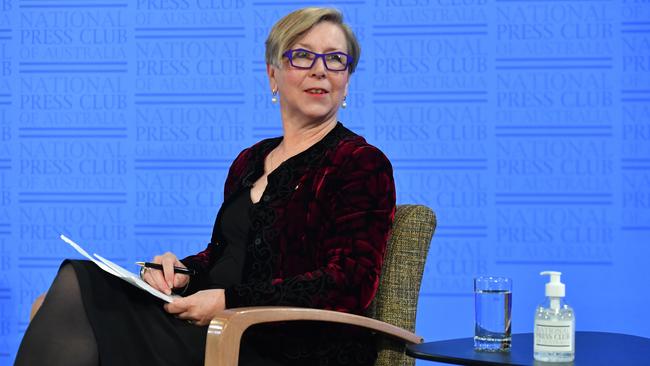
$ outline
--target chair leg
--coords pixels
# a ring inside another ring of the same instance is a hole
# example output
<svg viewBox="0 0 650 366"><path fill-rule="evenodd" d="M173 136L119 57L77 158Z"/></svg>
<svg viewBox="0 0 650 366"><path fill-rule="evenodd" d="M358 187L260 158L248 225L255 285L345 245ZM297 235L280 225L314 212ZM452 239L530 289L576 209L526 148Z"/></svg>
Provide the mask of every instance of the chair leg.
<svg viewBox="0 0 650 366"><path fill-rule="evenodd" d="M42 305L46 295L46 293L38 296L33 303L31 309L29 319L31 321Z"/></svg>

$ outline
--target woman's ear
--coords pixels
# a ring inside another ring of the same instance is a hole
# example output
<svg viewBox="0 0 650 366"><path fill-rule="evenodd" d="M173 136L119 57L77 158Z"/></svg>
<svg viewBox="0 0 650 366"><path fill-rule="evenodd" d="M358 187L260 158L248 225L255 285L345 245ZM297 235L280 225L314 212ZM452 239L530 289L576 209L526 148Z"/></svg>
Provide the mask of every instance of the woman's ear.
<svg viewBox="0 0 650 366"><path fill-rule="evenodd" d="M276 75L275 75L277 70L276 67L270 64L267 64L267 74L271 88L271 90L277 90L277 84Z"/></svg>

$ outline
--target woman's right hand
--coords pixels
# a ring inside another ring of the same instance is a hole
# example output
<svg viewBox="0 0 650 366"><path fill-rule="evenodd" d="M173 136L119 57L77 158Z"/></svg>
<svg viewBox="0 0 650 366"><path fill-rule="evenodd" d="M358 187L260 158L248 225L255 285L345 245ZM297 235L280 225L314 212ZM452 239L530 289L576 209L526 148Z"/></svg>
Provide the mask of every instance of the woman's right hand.
<svg viewBox="0 0 650 366"><path fill-rule="evenodd" d="M186 267L183 263L179 261L175 254L168 252L165 253L154 257L152 261L154 263L160 264L163 266L163 270L152 269L148 268L143 271L142 279L153 287L166 294L171 294L173 288L184 288L189 282L189 275L174 273L173 267Z"/></svg>

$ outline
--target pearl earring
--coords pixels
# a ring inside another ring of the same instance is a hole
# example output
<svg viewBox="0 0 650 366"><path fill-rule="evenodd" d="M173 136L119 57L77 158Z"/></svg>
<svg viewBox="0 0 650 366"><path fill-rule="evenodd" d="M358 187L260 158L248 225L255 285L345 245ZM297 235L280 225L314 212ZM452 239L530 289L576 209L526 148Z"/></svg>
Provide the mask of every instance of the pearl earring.
<svg viewBox="0 0 650 366"><path fill-rule="evenodd" d="M277 90L273 90L272 93L272 97L271 99L272 103L276 103L278 102L277 93L278 93Z"/></svg>
<svg viewBox="0 0 650 366"><path fill-rule="evenodd" d="M341 105L341 106L344 110L347 106L347 101L346 103L347 96L345 96Z"/></svg>

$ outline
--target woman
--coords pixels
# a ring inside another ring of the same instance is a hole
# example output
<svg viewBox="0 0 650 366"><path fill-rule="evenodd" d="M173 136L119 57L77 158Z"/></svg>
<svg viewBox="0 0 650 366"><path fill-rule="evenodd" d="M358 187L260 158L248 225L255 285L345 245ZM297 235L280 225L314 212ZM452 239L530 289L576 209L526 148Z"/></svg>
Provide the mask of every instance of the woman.
<svg viewBox="0 0 650 366"><path fill-rule="evenodd" d="M278 305L310 307L362 314L370 304L377 288L383 255L395 209L395 196L391 165L380 151L337 122L337 110L345 102L350 76L358 62L360 50L355 37L336 9L306 8L287 15L273 27L266 42L267 70L274 102L279 98L283 129L283 137L264 140L241 152L231 166L225 184L224 202L217 216L210 244L204 251L179 261L172 252L155 257L153 261L163 265L164 271L148 270L141 273L143 279L163 292L182 292L184 297L167 304L104 273L87 261L65 261L43 304L27 330L17 356L16 364L115 365L202 365L207 325L214 315L226 308L246 306ZM256 325L245 334L240 357L240 365L371 365L376 357L372 336L361 329L315 323ZM191 267L199 273L193 277L173 273L173 265Z"/></svg>

